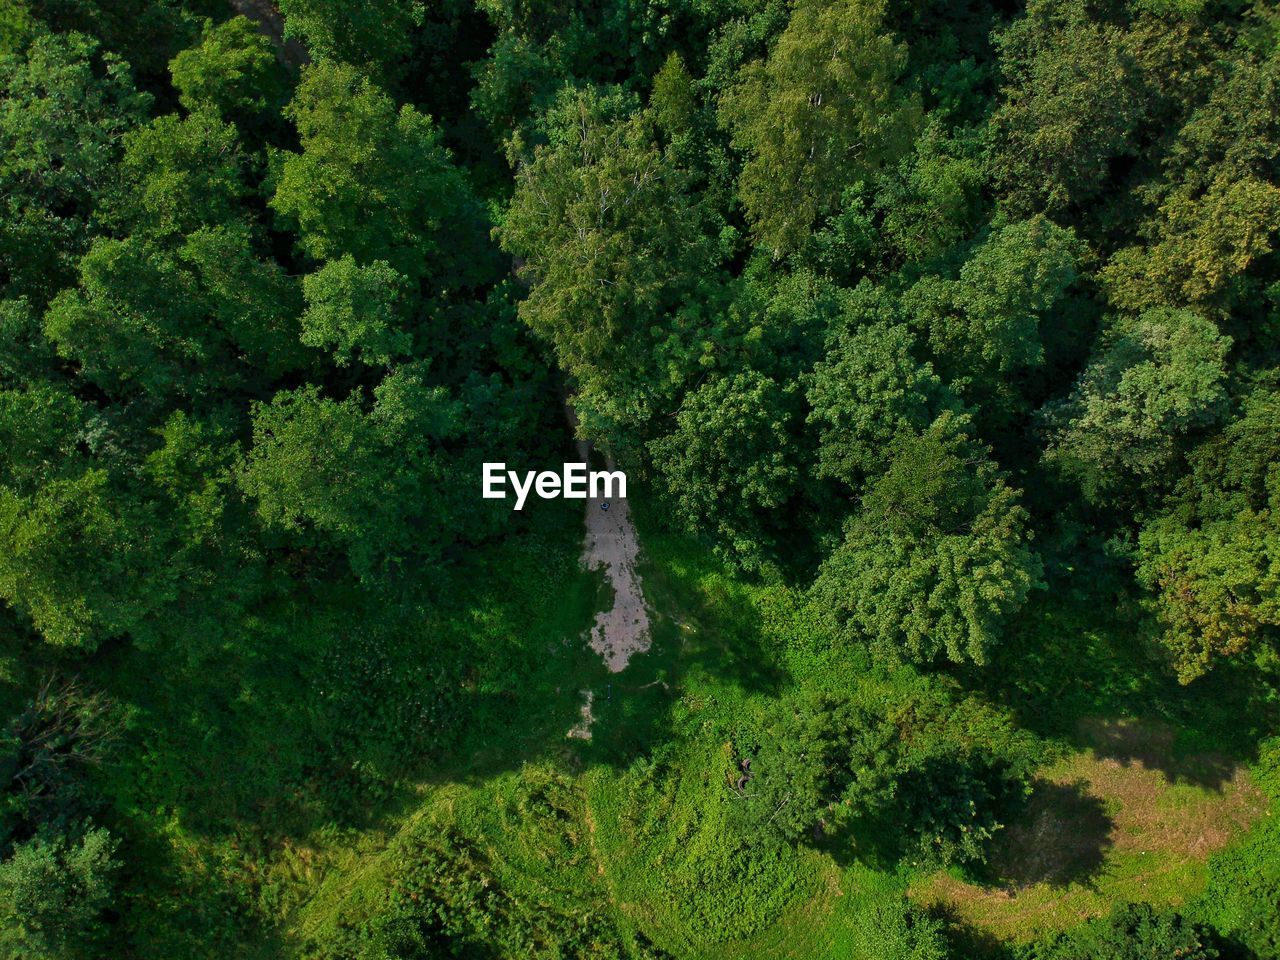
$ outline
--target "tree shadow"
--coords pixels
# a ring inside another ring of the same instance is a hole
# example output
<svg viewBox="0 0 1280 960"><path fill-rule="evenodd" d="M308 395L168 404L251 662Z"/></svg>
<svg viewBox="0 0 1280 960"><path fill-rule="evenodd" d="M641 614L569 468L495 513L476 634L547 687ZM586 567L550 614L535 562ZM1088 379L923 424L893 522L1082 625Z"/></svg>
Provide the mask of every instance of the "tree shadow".
<svg viewBox="0 0 1280 960"><path fill-rule="evenodd" d="M1081 735L1098 757L1115 760L1125 766L1137 765L1163 773L1170 782L1187 784L1219 792L1234 778L1240 764L1218 753L1189 753L1177 749L1175 730L1160 722L1125 719L1086 718L1080 723Z"/></svg>
<svg viewBox="0 0 1280 960"><path fill-rule="evenodd" d="M661 537L643 535L654 528L641 511L637 511L643 530L641 539L658 545L642 552L640 568L653 623L654 647L666 640L677 655L672 665L684 674L698 669L747 693L775 694L787 683L787 674L765 641L765 628L759 612L741 583L730 577L703 551L685 550L682 555ZM692 544L676 543L676 548Z"/></svg>
<svg viewBox="0 0 1280 960"><path fill-rule="evenodd" d="M1035 781L1024 812L995 839L984 882L1020 890L1040 883L1061 888L1073 883L1087 883L1100 872L1113 841L1111 837L1115 824L1100 798L1090 792L1085 780L1061 783L1040 779Z"/></svg>
<svg viewBox="0 0 1280 960"><path fill-rule="evenodd" d="M1019 955L1015 948L989 931L981 929L963 920L954 906L948 903L939 902L930 905L927 910L928 915L944 924L944 933L950 949L949 956L971 960L1014 960Z"/></svg>
<svg viewBox="0 0 1280 960"><path fill-rule="evenodd" d="M1220 790L1238 766L1256 757L1257 743L1280 723L1280 705L1257 670L1226 662L1189 685L1178 684L1165 656L1143 639L1149 626L1133 602L1117 592L1112 605L1090 597L1079 581L1111 581L1118 575L1082 558L1075 573L1061 578L1026 606L985 669L957 670L959 680L1012 710L1019 726L1077 749L1092 748L1100 756L1160 769L1172 781ZM1110 718L1143 718L1127 723Z"/></svg>

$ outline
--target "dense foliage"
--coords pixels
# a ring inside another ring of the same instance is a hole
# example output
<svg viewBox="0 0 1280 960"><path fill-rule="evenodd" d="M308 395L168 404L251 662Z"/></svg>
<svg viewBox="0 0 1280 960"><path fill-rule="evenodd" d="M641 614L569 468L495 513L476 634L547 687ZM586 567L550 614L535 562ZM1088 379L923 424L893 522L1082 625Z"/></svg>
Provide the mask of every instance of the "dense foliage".
<svg viewBox="0 0 1280 960"><path fill-rule="evenodd" d="M1108 713L1157 716L1214 755L1249 764L1273 801L1280 664L1280 11L1271 0L833 0L545 0L279 0L0 0L0 957L689 957L758 949L787 913L839 890L842 906L804 912L810 955L929 958L1006 951L923 906L912 882L944 868L955 882L1002 883L998 844L1046 790L1042 767L1081 745L1080 722ZM628 471L643 531L655 542L643 563L655 619L650 681L608 677L578 649L600 591L576 566L578 515L546 504L520 515L479 495L482 462L532 467L570 456L566 406L579 433ZM1280 957L1274 816L1209 861L1203 892L1180 912L1140 902L1017 946L1029 959ZM577 688L591 686L609 739L564 746ZM1095 623L1124 638L1099 656Z"/></svg>

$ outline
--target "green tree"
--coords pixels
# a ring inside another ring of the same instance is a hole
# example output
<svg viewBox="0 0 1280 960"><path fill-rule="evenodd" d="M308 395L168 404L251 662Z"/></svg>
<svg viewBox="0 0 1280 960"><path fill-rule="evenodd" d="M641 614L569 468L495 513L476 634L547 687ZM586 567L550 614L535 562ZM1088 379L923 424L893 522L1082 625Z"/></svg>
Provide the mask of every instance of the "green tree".
<svg viewBox="0 0 1280 960"><path fill-rule="evenodd" d="M178 91L181 104L192 113L209 112L238 124L258 122L267 111L279 108L285 89L280 67L268 38L247 17L237 16L221 23L205 22L199 45L182 51L171 62L170 71L174 88Z"/></svg>
<svg viewBox="0 0 1280 960"><path fill-rule="evenodd" d="M832 833L855 818L880 809L892 799L895 767L898 761L897 731L892 725L844 699L827 693L785 699L778 709L778 716L759 736L759 748L751 759L749 778L734 803L739 826L755 844L767 836L789 842Z"/></svg>
<svg viewBox="0 0 1280 960"><path fill-rule="evenodd" d="M1247 651L1275 659L1280 647L1280 483L1280 399L1265 386L1249 396L1244 414L1220 435L1202 443L1190 456L1192 470L1179 483L1164 512L1143 527L1138 540L1137 578L1154 596L1153 607L1161 628L1160 640L1169 650L1184 683L1206 672L1222 659Z"/></svg>
<svg viewBox="0 0 1280 960"><path fill-rule="evenodd" d="M459 434L461 409L442 387L428 387L415 367L403 367L391 373L376 389L374 403L368 411L358 393L338 402L324 397L314 385L278 394L272 402L254 407L254 443L240 477L240 485L255 502L259 517L269 526L289 533L301 548L335 546L346 555L354 572L367 579L383 576L407 559L434 560L443 546L464 533L454 506L474 494L474 481L467 483L451 468L455 465L441 444Z"/></svg>
<svg viewBox="0 0 1280 960"><path fill-rule="evenodd" d="M22 385L49 376L52 371L53 351L43 334L40 319L26 298L0 300L0 388Z"/></svg>
<svg viewBox="0 0 1280 960"><path fill-rule="evenodd" d="M300 39L315 59L352 63L378 77L396 74L399 62L412 50L414 27L422 24L425 9L422 0L370 0L357 4L339 0L281 0L280 9L285 18L287 37Z"/></svg>
<svg viewBox="0 0 1280 960"><path fill-rule="evenodd" d="M91 651L106 639L131 632L158 606L157 586L146 577L156 561L144 536L148 526L147 515L112 489L107 473L100 469L87 469L78 475L44 481L35 492L24 496L7 487L0 487L0 595L17 611L27 617L49 644L58 647Z"/></svg>
<svg viewBox="0 0 1280 960"><path fill-rule="evenodd" d="M1193 306L1220 314L1255 296L1246 278L1267 263L1276 248L1274 224L1280 215L1280 121L1280 62L1273 56L1259 59L1237 51L1229 57L1209 96L1180 129L1165 158L1163 177L1143 185L1139 195L1151 212L1138 227L1141 241L1118 250L1101 273L1110 299L1117 307L1136 312L1146 308Z"/></svg>
<svg viewBox="0 0 1280 960"><path fill-rule="evenodd" d="M1113 322L1069 397L1046 406L1044 416L1049 432L1045 461L1078 484L1087 500L1097 503L1133 502L1162 487L1190 439L1222 418L1226 402L1226 359L1231 340L1221 335L1213 323L1192 311L1159 309Z"/></svg>
<svg viewBox="0 0 1280 960"><path fill-rule="evenodd" d="M242 213L241 202L248 192L243 173L243 159L236 129L208 111L180 118L176 115L161 116L125 136L125 152L119 167L122 181L119 198L109 206L112 222L132 232L170 238L186 234L201 226L231 223Z"/></svg>
<svg viewBox="0 0 1280 960"><path fill-rule="evenodd" d="M857 512L846 525L844 541L823 564L813 590L841 636L866 641L885 658L928 665L943 658L955 663L985 664L990 650L999 642L1003 624L1039 582L1041 563L1030 545L1027 512L1018 504L1019 494L1002 480L981 446L970 439L968 418L946 410L924 432L900 434L889 447L889 468L869 488Z"/></svg>
<svg viewBox="0 0 1280 960"><path fill-rule="evenodd" d="M1183 960L1214 960L1220 955L1212 932L1170 910L1160 910L1148 904L1120 904L1108 917L1091 920L1067 933L1058 935L1034 946L1028 953L1030 960L1148 960L1156 957Z"/></svg>
<svg viewBox="0 0 1280 960"><path fill-rule="evenodd" d="M124 134L143 118L152 98L135 90L127 65L111 54L99 54L97 42L80 34L52 35L41 33L19 54L0 55L0 280L7 286L6 296L28 296L39 308L71 277L75 257L86 248L96 228L93 209L113 181Z"/></svg>
<svg viewBox="0 0 1280 960"><path fill-rule="evenodd" d="M63 291L51 305L44 319L44 331L62 356L79 362L83 375L116 398L141 392L158 397L202 397L261 384L263 377L294 366L298 361L297 286L275 263L257 258L247 229L236 226L199 228L172 251L141 238L97 241L80 263L80 286Z"/></svg>
<svg viewBox="0 0 1280 960"><path fill-rule="evenodd" d="M807 395L811 410L807 421L818 429L818 475L843 481L857 492L865 481L883 472L886 449L903 431L922 431L943 407L953 403L929 364L915 359L915 339L906 325L875 321L864 325L850 324L839 331L825 359L815 366Z"/></svg>
<svg viewBox="0 0 1280 960"><path fill-rule="evenodd" d="M94 946L104 933L102 914L114 898L113 874L119 864L112 859L117 844L105 829L90 826L78 838L43 833L15 848L9 858L0 864L0 949L6 957L40 960L70 960L98 955Z"/></svg>
<svg viewBox="0 0 1280 960"><path fill-rule="evenodd" d="M685 397L673 432L652 442L649 448L678 516L688 529L710 535L727 556L752 568L760 565L771 551L769 515L775 515L775 530L781 521L780 512L795 491L799 474L789 450L795 443L791 424L795 416L792 392L753 370L729 377L711 379Z"/></svg>
<svg viewBox="0 0 1280 960"><path fill-rule="evenodd" d="M938 256L974 232L982 212L982 192L988 178L981 161L981 141L977 130L964 130L954 134L946 130L942 122L927 118L912 151L883 177L876 193L875 206L882 213L885 238L906 262L919 262Z"/></svg>
<svg viewBox="0 0 1280 960"><path fill-rule="evenodd" d="M344 366L356 358L373 365L386 365L395 357L409 355L414 340L396 314L404 296L404 280L386 261L377 261L367 266L359 266L350 255L332 261L303 280L303 293L308 305L301 319L303 344L333 350L335 362Z"/></svg>
<svg viewBox="0 0 1280 960"><path fill-rule="evenodd" d="M0 855L9 856L15 843L22 843L39 835L74 830L101 805L86 772L104 760L118 731L113 720L113 703L73 681L60 681L50 674L43 680L29 701L0 728Z"/></svg>
<svg viewBox="0 0 1280 960"><path fill-rule="evenodd" d="M176 51L187 45L197 31L198 21L191 14L191 8L205 7L203 12L213 13L206 0L41 0L7 0L27 6L29 18L39 25L39 32L92 36L106 50L128 62L141 76L144 86L151 88L162 85L166 81L165 66Z"/></svg>
<svg viewBox="0 0 1280 960"><path fill-rule="evenodd" d="M691 178L656 141L651 124L622 97L589 91L564 94L549 125L553 138L518 175L515 193L500 232L504 248L523 260L521 274L532 286L520 309L520 318L554 347L562 369L576 380L579 390L575 404L589 433L598 437L605 432L617 448L625 433L633 440L698 368L697 358L666 364L657 359L672 340L678 355L692 341L697 352L708 324L701 309L702 287L715 278L719 251L708 234L708 213L687 191Z"/></svg>
<svg viewBox="0 0 1280 960"><path fill-rule="evenodd" d="M999 104L990 122L993 135L992 176L1015 215L1075 213L1098 200L1115 181L1122 162L1137 156L1147 140L1195 100L1207 79L1207 65L1216 54L1207 39L1213 34L1193 13L1187 17L1159 15L1146 4L1095 3L1088 0L1030 0L1023 15L995 36L1003 78Z"/></svg>
<svg viewBox="0 0 1280 960"><path fill-rule="evenodd" d="M1233 294L1232 286L1254 262L1274 252L1273 225L1280 216L1280 186L1256 179L1238 179L1226 173L1198 196L1183 192L1172 194L1160 207L1153 230L1159 238L1148 246L1129 246L1117 252L1101 274L1111 300L1118 307L1132 311L1177 304L1190 304L1202 307L1219 306Z"/></svg>
<svg viewBox="0 0 1280 960"><path fill-rule="evenodd" d="M974 249L954 280L934 275L920 280L904 294L903 307L918 327L941 377L975 407L985 422L1003 424L1024 411L1025 402L1017 390L1017 377L1044 364L1045 357L1040 328L1042 321L1076 279L1076 265L1083 249L1070 230L1061 229L1041 216L997 228Z"/></svg>
<svg viewBox="0 0 1280 960"><path fill-rule="evenodd" d="M350 65L327 61L308 66L285 115L296 124L302 152L282 155L271 205L286 222L297 226L301 251L317 261L351 255L361 265L384 259L413 285L429 279L438 288L448 289L492 278L494 264L484 236L485 216L449 157L433 121L407 105L397 110L391 98Z"/></svg>
<svg viewBox="0 0 1280 960"><path fill-rule="evenodd" d="M753 63L742 70L740 80L722 95L719 112L732 133L734 145L748 156L738 182L739 195L759 239L779 256L798 248L817 217L834 211L843 189L906 153L916 126L920 103L897 85L906 65L906 50L886 31L884 0L842 0L836 3L800 0L766 60Z"/></svg>

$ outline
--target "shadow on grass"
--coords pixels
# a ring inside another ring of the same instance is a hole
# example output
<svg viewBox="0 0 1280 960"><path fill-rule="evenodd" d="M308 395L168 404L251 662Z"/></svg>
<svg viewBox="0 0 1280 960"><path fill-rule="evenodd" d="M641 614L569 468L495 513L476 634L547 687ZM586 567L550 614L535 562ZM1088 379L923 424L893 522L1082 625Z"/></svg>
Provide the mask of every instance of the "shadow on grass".
<svg viewBox="0 0 1280 960"><path fill-rule="evenodd" d="M939 903L930 906L928 914L943 923L946 939L950 947L949 956L966 960L1014 960L1020 955L1015 949L990 932L978 928L962 920L956 910L948 904Z"/></svg>
<svg viewBox="0 0 1280 960"><path fill-rule="evenodd" d="M1280 705L1257 672L1228 662L1186 686L1178 683L1163 655L1145 638L1146 624L1132 606L1119 600L1111 608L1091 602L1065 588L1042 591L1023 611L985 669L959 671L962 682L1012 709L1019 726L1075 749L1092 748L1101 756L1161 769L1170 780L1219 790L1238 765L1256 759L1256 744L1280 723ZM1112 729L1097 726L1098 718L1144 718L1128 727L1111 719Z"/></svg>
<svg viewBox="0 0 1280 960"><path fill-rule="evenodd" d="M1107 813L1102 799L1088 791L1088 784L1082 780L1066 783L1037 780L1024 812L994 840L988 872L997 885L1019 889L1043 883L1058 888L1074 883L1087 883L1098 874L1113 843L1111 836L1115 823Z"/></svg>
<svg viewBox="0 0 1280 960"><path fill-rule="evenodd" d="M1162 772L1170 782L1187 784L1219 792L1235 777L1240 764L1218 753L1191 753L1178 749L1176 733L1169 726L1158 722L1131 720L1104 720L1097 718L1087 718L1081 722L1081 733L1099 758L1113 759L1126 766L1136 765Z"/></svg>

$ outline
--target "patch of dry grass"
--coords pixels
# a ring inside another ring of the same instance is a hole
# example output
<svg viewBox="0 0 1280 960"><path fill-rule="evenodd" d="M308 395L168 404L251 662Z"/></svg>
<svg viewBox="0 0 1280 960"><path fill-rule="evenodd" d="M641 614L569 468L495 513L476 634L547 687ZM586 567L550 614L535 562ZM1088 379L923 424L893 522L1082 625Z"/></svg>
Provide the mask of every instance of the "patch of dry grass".
<svg viewBox="0 0 1280 960"><path fill-rule="evenodd" d="M1173 731L1159 724L1091 719L1080 726L1088 747L1042 770L1025 815L998 839L990 862L996 882L978 886L942 871L914 884L910 895L919 902L941 906L963 924L1005 940L1026 941L1046 931L1060 929L1109 912L1116 902L1137 901L1176 905L1203 886L1205 860L1266 812L1267 800L1253 785L1246 769L1214 754L1178 755Z"/></svg>

